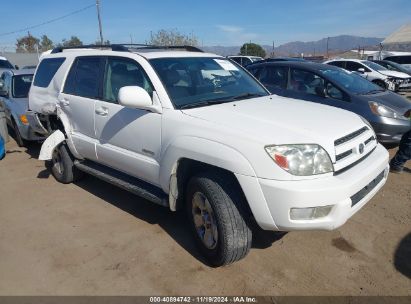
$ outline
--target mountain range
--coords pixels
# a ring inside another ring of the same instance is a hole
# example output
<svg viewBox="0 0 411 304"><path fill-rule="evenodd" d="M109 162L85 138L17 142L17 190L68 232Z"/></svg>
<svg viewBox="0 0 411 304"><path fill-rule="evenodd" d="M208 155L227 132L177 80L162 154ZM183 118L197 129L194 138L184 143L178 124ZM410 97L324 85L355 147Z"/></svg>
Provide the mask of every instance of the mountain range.
<svg viewBox="0 0 411 304"><path fill-rule="evenodd" d="M384 38L366 37L362 37L346 35L342 35L338 36L325 38L315 41L304 42L300 41L289 42L275 47L274 50L276 56L298 56L302 53L307 56L311 55L322 55L327 53L327 39L328 41L328 48L329 52L347 51L353 49L368 47L372 47L374 48L382 42ZM206 51L226 56L229 55L234 55L239 54L241 46L205 46L202 48ZM269 55L272 51L272 46L266 45L261 45Z"/></svg>

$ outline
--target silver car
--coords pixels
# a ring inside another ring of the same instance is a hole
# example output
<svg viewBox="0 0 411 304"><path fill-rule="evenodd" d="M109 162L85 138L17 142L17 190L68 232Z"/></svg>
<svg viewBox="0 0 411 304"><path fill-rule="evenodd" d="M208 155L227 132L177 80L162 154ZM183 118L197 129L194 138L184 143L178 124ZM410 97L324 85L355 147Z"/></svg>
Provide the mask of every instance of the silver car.
<svg viewBox="0 0 411 304"><path fill-rule="evenodd" d="M25 146L28 141L38 141L44 139L41 135L36 134L30 127L27 118L25 114L28 108L28 95L33 77L34 71L33 69L28 69L24 70L10 70L4 71L0 78L0 102L5 103L7 123L14 130L16 142L20 146Z"/></svg>

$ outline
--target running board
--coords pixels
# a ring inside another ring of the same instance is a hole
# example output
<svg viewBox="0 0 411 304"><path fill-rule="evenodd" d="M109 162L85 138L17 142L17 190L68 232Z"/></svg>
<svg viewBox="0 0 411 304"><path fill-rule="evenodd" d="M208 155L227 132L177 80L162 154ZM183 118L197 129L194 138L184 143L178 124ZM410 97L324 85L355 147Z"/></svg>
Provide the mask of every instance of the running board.
<svg viewBox="0 0 411 304"><path fill-rule="evenodd" d="M159 188L139 179L123 173L119 171L97 163L88 160L82 161L76 160L74 163L75 167L82 171L86 173L94 176L104 181L119 187L145 199L151 202L165 207L169 207L168 196Z"/></svg>

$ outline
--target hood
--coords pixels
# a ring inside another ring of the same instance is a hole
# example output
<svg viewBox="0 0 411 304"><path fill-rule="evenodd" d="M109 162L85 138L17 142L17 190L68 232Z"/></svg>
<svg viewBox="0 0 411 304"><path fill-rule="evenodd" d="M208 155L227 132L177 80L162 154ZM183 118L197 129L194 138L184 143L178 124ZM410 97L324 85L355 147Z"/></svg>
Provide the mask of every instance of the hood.
<svg viewBox="0 0 411 304"><path fill-rule="evenodd" d="M16 107L18 107L19 111L19 113L25 113L28 109L29 102L28 98L13 98L13 101Z"/></svg>
<svg viewBox="0 0 411 304"><path fill-rule="evenodd" d="M333 107L272 95L265 97L257 98L234 102L191 109L183 110L184 114L216 124L222 127L230 128L266 145L271 144L287 144L310 143L320 144L330 153L334 154L334 141L361 128L365 125L361 118L357 115L347 111Z"/></svg>
<svg viewBox="0 0 411 304"><path fill-rule="evenodd" d="M378 71L382 74L390 77L401 78L410 78L410 75L407 74L402 72L389 70L385 70L381 71Z"/></svg>
<svg viewBox="0 0 411 304"><path fill-rule="evenodd" d="M360 98L368 102L369 101L374 101L380 103L389 107L399 113L404 113L408 110L411 109L411 101L405 98L400 95L387 90L386 91L379 93L371 95L361 95Z"/></svg>

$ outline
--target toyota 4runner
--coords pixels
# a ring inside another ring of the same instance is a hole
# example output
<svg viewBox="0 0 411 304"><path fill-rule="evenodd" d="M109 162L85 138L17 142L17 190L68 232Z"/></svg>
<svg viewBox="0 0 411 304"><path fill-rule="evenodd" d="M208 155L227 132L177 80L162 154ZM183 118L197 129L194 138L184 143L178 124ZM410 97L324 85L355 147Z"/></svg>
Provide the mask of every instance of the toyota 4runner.
<svg viewBox="0 0 411 304"><path fill-rule="evenodd" d="M211 265L220 266L234 262L246 256L249 251L252 239L252 223L256 222L264 230L282 231L303 230L329 230L338 228L365 205L386 182L388 170L388 153L376 140L373 130L367 122L359 116L337 108L270 95L264 87L239 65L225 58L190 47L162 47L139 45L109 45L67 49L57 48L42 57L30 92L27 116L31 126L40 135L49 135L40 152L40 160L51 160L51 172L59 182L70 183L82 177L84 172L95 176L172 210L185 209L188 223L200 250Z"/></svg>

